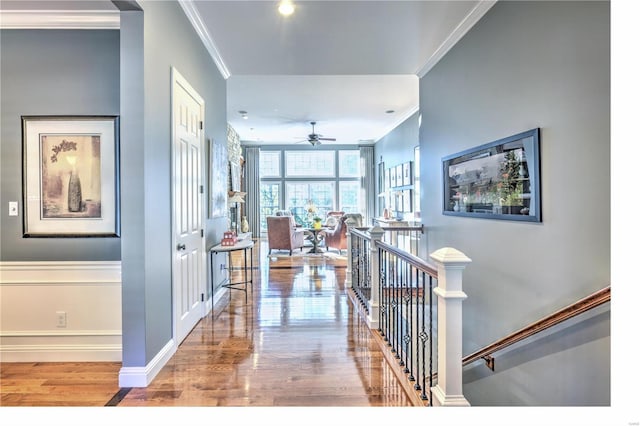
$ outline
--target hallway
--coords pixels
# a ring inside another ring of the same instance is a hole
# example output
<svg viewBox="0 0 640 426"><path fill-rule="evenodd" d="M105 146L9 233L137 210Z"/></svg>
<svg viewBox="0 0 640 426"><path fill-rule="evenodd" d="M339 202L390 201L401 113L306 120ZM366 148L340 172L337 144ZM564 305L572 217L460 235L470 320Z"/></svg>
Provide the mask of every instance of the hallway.
<svg viewBox="0 0 640 426"><path fill-rule="evenodd" d="M353 307L344 286L346 267L345 256L286 256L278 252L271 257L266 256L265 242L257 243L254 252L254 286L246 305L242 291L231 291L229 299L221 301L214 311L201 320L148 387L117 390L118 363L2 363L2 406L99 406L104 405L157 407L176 406L352 407L383 406L411 406L409 400L363 321ZM241 257L234 257L233 264L240 264Z"/></svg>
<svg viewBox="0 0 640 426"><path fill-rule="evenodd" d="M169 406L173 405L204 406L403 406L410 405L404 392L369 334L368 328L354 310L344 288L346 260L320 257L282 256L267 257L264 241L257 251L258 266L254 270L254 289L246 306L242 291L231 291L231 301L218 313L205 317L184 341L176 354L147 389L132 389L118 405L123 406Z"/></svg>

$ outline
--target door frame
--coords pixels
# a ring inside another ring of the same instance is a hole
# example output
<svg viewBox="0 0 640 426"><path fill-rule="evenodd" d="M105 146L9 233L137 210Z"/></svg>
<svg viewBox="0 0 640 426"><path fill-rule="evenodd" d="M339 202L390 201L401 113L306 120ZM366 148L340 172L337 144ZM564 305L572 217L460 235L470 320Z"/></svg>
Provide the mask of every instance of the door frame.
<svg viewBox="0 0 640 426"><path fill-rule="evenodd" d="M199 137L200 153L200 176L201 188L203 188L205 180L204 154L205 101L176 68L171 66L171 91L170 95L171 115L171 182L170 186L171 198L171 266L172 310L172 334L176 347L182 342L177 342L178 328L177 292L176 285L177 281L175 276L176 270L175 266L176 258L175 252L177 244L176 235L177 226L175 213L177 204L175 199L176 159L176 134L175 123L176 117L175 92L176 84L181 86L200 104L201 130ZM198 293L204 294L207 287L207 256L204 236L200 240L202 257L200 263L199 277L200 276ZM202 198L200 205L200 219L203 230L205 222L205 195L203 190L198 192ZM206 301L201 301L201 318L206 315Z"/></svg>

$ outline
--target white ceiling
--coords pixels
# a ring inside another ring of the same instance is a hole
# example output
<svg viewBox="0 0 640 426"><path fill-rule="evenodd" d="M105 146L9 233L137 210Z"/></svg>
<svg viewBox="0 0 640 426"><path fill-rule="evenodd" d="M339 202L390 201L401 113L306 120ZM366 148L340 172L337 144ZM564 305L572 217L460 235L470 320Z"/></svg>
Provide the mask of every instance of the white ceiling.
<svg viewBox="0 0 640 426"><path fill-rule="evenodd" d="M482 16L496 1L436 1L296 0L296 12L287 18L277 14L277 1L176 0L182 7L227 81L227 119L245 143L303 143L311 130L310 121L317 121L316 132L330 138L337 138L335 144L374 143L418 110L418 81ZM105 0L79 1L22 1L1 0L2 11L29 10L114 11L113 3ZM248 119L243 119L239 112L247 111Z"/></svg>
<svg viewBox="0 0 640 426"><path fill-rule="evenodd" d="M277 13L277 1L220 1L193 0L181 2L198 17L210 39L214 54L229 74L227 96L229 121L244 142L269 143L293 143L304 141L311 130L310 121L317 121L316 132L336 140L335 144L370 143L378 140L418 110L418 75L423 75L486 11L495 2L458 1L295 1L296 9L293 15L285 18ZM247 111L248 119L244 120L238 111Z"/></svg>

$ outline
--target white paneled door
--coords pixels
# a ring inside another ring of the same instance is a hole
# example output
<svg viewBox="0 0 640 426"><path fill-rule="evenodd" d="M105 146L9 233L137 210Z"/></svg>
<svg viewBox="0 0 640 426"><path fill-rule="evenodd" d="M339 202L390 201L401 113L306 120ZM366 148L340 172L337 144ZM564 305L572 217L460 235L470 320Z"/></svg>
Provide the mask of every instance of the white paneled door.
<svg viewBox="0 0 640 426"><path fill-rule="evenodd" d="M202 169L201 154L203 143L203 131L204 101L176 70L172 69L173 171L173 238L174 242L173 273L174 332L176 344L180 344L202 317L204 313L203 295L206 281L206 262L203 233L203 212Z"/></svg>

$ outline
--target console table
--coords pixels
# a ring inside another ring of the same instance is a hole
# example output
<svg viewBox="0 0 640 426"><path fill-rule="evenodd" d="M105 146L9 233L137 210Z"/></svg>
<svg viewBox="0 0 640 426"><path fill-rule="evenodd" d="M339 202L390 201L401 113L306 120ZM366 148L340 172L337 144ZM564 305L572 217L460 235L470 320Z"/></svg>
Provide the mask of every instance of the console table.
<svg viewBox="0 0 640 426"><path fill-rule="evenodd" d="M240 240L233 246L224 246L219 244L210 248L210 263L212 282L212 298L213 296L213 282L214 270L213 254L228 252L228 266L227 268L228 276L222 286L231 290L240 290L245 292L245 303L247 303L247 287L250 286L253 291L253 274L252 270L253 260L253 253L254 241L250 238L245 238ZM232 264L231 253L235 251L243 251L244 266L239 268L233 268ZM232 281L232 271L237 269L243 271L243 279L240 281ZM247 250L249 250L250 261L248 264Z"/></svg>

